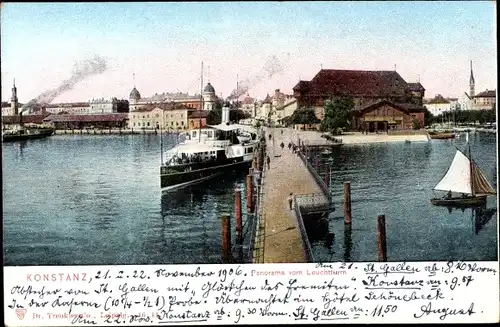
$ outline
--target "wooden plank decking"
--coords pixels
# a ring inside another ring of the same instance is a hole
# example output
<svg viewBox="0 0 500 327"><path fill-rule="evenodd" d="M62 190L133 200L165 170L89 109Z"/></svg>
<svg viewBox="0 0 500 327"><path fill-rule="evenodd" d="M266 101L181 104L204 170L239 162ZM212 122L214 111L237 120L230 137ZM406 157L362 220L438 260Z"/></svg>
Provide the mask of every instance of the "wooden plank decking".
<svg viewBox="0 0 500 327"><path fill-rule="evenodd" d="M302 243L301 235L294 211L289 209L287 198L291 191L296 195L302 194L323 193L299 157L286 147L291 139L290 132L285 129L282 136L279 128L274 131L274 147L268 136L272 129L266 129L267 153L271 159L270 169L265 165L263 184L263 222L262 231L264 235L263 263L294 263L307 262ZM279 145L282 141L285 145L283 152Z"/></svg>

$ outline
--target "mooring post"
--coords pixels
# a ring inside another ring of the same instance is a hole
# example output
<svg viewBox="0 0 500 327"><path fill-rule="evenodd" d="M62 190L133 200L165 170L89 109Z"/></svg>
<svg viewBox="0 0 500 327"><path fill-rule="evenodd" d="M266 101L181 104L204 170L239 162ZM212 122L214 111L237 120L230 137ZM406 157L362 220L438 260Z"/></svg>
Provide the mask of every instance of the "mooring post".
<svg viewBox="0 0 500 327"><path fill-rule="evenodd" d="M247 211L249 212L253 212L253 189L252 180L253 172L252 172L246 176L246 187L247 207Z"/></svg>
<svg viewBox="0 0 500 327"><path fill-rule="evenodd" d="M327 187L329 187L329 170L327 169L325 169L324 181Z"/></svg>
<svg viewBox="0 0 500 327"><path fill-rule="evenodd" d="M221 226L222 230L221 232L222 252L222 256L224 263L228 263L230 261L231 251L231 238L230 219L230 215L228 214L222 214L221 217Z"/></svg>
<svg viewBox="0 0 500 327"><path fill-rule="evenodd" d="M386 262L387 260L386 236L385 217L385 215L378 215L377 220L377 234L378 256L378 261L381 262Z"/></svg>
<svg viewBox="0 0 500 327"><path fill-rule="evenodd" d="M350 182L346 181L348 182L344 182L344 223L347 224L351 224L352 217L351 204L351 197Z"/></svg>
<svg viewBox="0 0 500 327"><path fill-rule="evenodd" d="M235 189L235 221L236 239L237 243L241 243L242 231L242 218L241 197L241 190L239 189Z"/></svg>

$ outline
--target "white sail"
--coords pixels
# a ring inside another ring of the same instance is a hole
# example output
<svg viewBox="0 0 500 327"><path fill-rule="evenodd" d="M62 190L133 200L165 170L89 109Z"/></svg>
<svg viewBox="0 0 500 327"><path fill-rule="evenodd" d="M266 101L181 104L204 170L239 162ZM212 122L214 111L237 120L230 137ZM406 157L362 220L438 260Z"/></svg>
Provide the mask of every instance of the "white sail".
<svg viewBox="0 0 500 327"><path fill-rule="evenodd" d="M461 151L457 150L457 151L451 165L445 175L440 181L434 188L434 190L449 191L459 193L472 194L471 179L471 170L470 161Z"/></svg>

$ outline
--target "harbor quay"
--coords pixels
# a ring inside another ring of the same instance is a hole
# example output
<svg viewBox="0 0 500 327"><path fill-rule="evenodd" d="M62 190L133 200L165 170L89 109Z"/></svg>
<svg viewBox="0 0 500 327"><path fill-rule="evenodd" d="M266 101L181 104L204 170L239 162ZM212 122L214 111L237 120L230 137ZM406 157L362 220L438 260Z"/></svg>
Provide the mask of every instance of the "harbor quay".
<svg viewBox="0 0 500 327"><path fill-rule="evenodd" d="M278 128L265 128L266 143L266 155L269 159L269 165L264 161L262 184L262 212L260 216L262 256L255 258L253 263L299 263L308 261L306 250L307 244L307 236L303 227L302 217L297 215L298 210L291 210L288 201L291 192L295 197L305 194L309 195L314 194L321 195L321 189L298 155L288 148L288 143L292 141L292 129L283 130ZM283 141L284 147L279 147Z"/></svg>

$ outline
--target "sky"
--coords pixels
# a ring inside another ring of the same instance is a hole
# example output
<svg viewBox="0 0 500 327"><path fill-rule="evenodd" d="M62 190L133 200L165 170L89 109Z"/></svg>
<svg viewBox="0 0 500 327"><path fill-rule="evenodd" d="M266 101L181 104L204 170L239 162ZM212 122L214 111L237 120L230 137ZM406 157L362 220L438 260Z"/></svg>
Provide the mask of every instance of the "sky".
<svg viewBox="0 0 500 327"><path fill-rule="evenodd" d="M2 101L9 101L14 77L18 91L19 102L25 103L45 92L55 89L74 76L75 66L97 56L106 62L106 68L101 73L80 78L55 97L51 102L72 102L114 97L127 99L134 84L143 97L165 92L200 93L203 61L203 85L210 81L219 96L227 97L236 87L238 81L246 81L249 96L262 99L276 89L290 95L299 80L311 80L322 69L395 70L408 82L420 81L425 88L427 99L441 93L445 97L458 97L469 89L470 60L473 61L476 91L496 89L497 74L495 5L493 1L412 2L233 2L49 3L1 3L1 63Z"/></svg>

